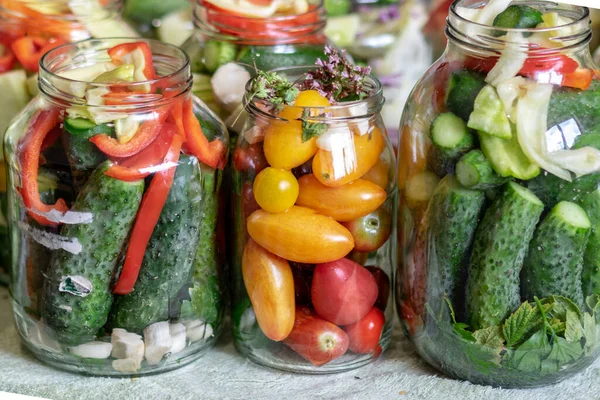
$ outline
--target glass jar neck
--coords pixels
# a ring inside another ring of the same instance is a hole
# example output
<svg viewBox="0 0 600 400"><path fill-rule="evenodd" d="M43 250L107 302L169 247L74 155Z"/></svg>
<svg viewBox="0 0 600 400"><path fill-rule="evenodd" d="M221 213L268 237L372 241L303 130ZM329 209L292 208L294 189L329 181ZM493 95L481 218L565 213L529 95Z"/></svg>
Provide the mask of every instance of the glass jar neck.
<svg viewBox="0 0 600 400"><path fill-rule="evenodd" d="M119 44L137 41L133 39L89 39L80 42L64 45L50 51L41 59L38 82L41 95L48 101L60 107L82 106L87 107L101 107L105 110L119 112L139 112L148 111L171 103L191 93L192 81L189 60L186 54L178 47L154 40L145 40L150 46L153 57L153 65L156 71L157 79L118 85L119 105L90 105L89 97L93 90L101 94L110 90L115 91L115 84L69 79L65 75L74 76L66 72L76 69L89 67L101 63L111 62L107 50Z"/></svg>
<svg viewBox="0 0 600 400"><path fill-rule="evenodd" d="M101 2L97 0L50 0L42 2L29 0L0 0L0 34L17 37L25 35L64 39L68 41L76 41L86 39L91 36L86 28L85 23L111 20L117 17L121 8L122 0L106 0Z"/></svg>
<svg viewBox="0 0 600 400"><path fill-rule="evenodd" d="M313 1L309 0L309 11L300 14L273 16L266 18L259 18L246 16L239 14L234 14L230 11L219 8L204 0L198 0L194 12L194 23L196 27L203 35L216 40L230 42L241 45L270 46L278 44L288 44L311 43L324 44L326 39L324 32L326 21L326 12L322 0Z"/></svg>
<svg viewBox="0 0 600 400"><path fill-rule="evenodd" d="M449 43L449 48L473 55L484 56L498 56L501 51L509 45L513 51L519 51L527 53L531 57L547 57L548 55L569 52L589 51L588 45L591 40L590 14L588 8L561 4L545 1L527 1L518 3L535 8L545 13L556 13L559 17L568 18L569 22L559 26L544 28L502 28L481 24L473 21L465 10L471 11L488 3L477 0L456 0L450 7L446 28L446 33Z"/></svg>

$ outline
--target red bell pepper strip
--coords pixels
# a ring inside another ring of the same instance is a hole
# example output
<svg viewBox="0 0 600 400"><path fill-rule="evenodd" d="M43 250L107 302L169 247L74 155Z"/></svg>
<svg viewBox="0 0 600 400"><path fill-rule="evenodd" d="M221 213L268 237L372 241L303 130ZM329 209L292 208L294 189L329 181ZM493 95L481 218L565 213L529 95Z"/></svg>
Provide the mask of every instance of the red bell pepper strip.
<svg viewBox="0 0 600 400"><path fill-rule="evenodd" d="M108 176L124 181L136 181L144 178L155 172L159 171L162 167L162 164L175 136L177 129L173 124L167 122L163 126L159 135L151 144L139 153L121 162L112 164L105 173Z"/></svg>
<svg viewBox="0 0 600 400"><path fill-rule="evenodd" d="M570 87L579 89L584 90L588 89L592 82L596 74L592 69L579 68L573 72L564 74L563 73L561 85L562 86Z"/></svg>
<svg viewBox="0 0 600 400"><path fill-rule="evenodd" d="M200 124L193 111L192 99L190 98L184 101L182 114L183 120L183 124L186 136L186 141L184 150L198 158L198 160L213 168L224 168L225 158L225 146L223 142L217 139L211 142L209 142L203 133Z"/></svg>
<svg viewBox="0 0 600 400"><path fill-rule="evenodd" d="M126 143L121 143L116 139L106 134L101 134L93 136L90 141L96 145L98 149L111 158L124 158L132 156L139 153L151 144L159 134L171 108L165 106L153 112L156 116L152 119L146 121L141 125L133 138Z"/></svg>
<svg viewBox="0 0 600 400"><path fill-rule="evenodd" d="M0 44L0 72L6 72L11 70L15 62L15 58L14 54L10 48L10 47Z"/></svg>
<svg viewBox="0 0 600 400"><path fill-rule="evenodd" d="M169 151L164 159L164 163L175 164L170 168L166 169L156 173L152 179L148 189L143 198L135 221L121 274L113 290L114 294L126 295L132 291L138 276L143 259L145 251L153 231L156 225L171 188L176 170L176 164L179 159L182 142L182 138L178 135L174 135Z"/></svg>
<svg viewBox="0 0 600 400"><path fill-rule="evenodd" d="M22 186L20 190L23 200L25 206L29 215L40 224L50 226L57 226L57 223L49 220L40 214L49 212L53 210L63 213L68 212L68 207L63 199L58 199L54 205L48 205L43 203L40 197L38 185L38 178L40 158L42 146L49 132L60 123L60 110L55 108L44 110L40 110L32 120L32 123L23 140L19 146L19 159L22 172Z"/></svg>
<svg viewBox="0 0 600 400"><path fill-rule="evenodd" d="M67 42L61 39L54 39L48 40L42 37L30 36L25 36L14 41L11 46L13 52L16 58L25 69L30 72L38 72L39 68L39 62L42 56L49 51Z"/></svg>
<svg viewBox="0 0 600 400"><path fill-rule="evenodd" d="M133 42L131 43L126 43L115 46L108 50L108 54L113 62L118 65L125 64L135 64L136 69L141 68L146 81L147 80L152 80L156 78L156 73L153 65L152 52L147 42ZM143 60L143 66L139 65L139 60Z"/></svg>
<svg viewBox="0 0 600 400"><path fill-rule="evenodd" d="M171 110L171 114L168 118L176 125L178 132L181 136L185 138L185 129L183 125L183 102L178 100L173 106Z"/></svg>

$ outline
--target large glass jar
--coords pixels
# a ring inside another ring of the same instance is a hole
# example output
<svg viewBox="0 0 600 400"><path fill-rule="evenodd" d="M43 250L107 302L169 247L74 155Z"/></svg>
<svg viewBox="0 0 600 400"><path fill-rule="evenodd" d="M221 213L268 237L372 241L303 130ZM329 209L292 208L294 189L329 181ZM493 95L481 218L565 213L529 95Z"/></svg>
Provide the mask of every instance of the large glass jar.
<svg viewBox="0 0 600 400"><path fill-rule="evenodd" d="M316 91L301 92L293 108L287 105L279 114L265 101L252 99L251 81L247 88L245 103L249 116L234 153L233 188L234 239L232 269L232 318L234 342L240 352L259 364L283 370L310 373L331 373L357 368L376 358L390 343L393 314L390 296L395 240L391 239L393 210L396 199L395 158L380 113L383 102L381 86L375 78L368 78L367 85L371 94L365 99L325 107ZM302 122L294 119L302 115L315 115L311 121L325 129L321 136L302 141ZM278 70L292 82L301 83L307 68L289 68Z"/></svg>
<svg viewBox="0 0 600 400"><path fill-rule="evenodd" d="M12 263L11 296L16 325L25 345L42 361L67 370L100 375L139 375L173 369L192 361L213 346L220 331L223 317L220 260L216 237L219 208L218 197L222 166L226 163L227 133L222 122L191 94L191 76L188 57L179 48L155 41L134 42L130 39L91 39L55 48L42 58L39 76L40 94L20 113L6 133L5 144L8 173L8 213Z"/></svg>
<svg viewBox="0 0 600 400"><path fill-rule="evenodd" d="M4 94L0 100L0 137L3 135L10 122L27 104L37 92L37 74L40 57L47 51L62 44L92 37L135 37L136 33L118 18L120 0L107 0L101 4L96 0L55 0L40 2L25 0L0 0L0 91ZM8 272L9 260L6 215L6 189L4 155L0 150L0 283L8 283Z"/></svg>
<svg viewBox="0 0 600 400"><path fill-rule="evenodd" d="M249 8L236 10L225 0L198 0L194 14L195 32L181 47L190 55L194 77L194 93L222 118L233 133L238 134L244 123L245 118L239 118L243 111L242 102L245 85L257 69L265 71L281 67L292 66L313 65L318 57L324 57L323 50L326 40L323 32L325 25L325 11L321 0L299 0L297 9L276 13L268 17L259 17L260 13L251 14ZM249 6L261 9L265 7Z"/></svg>
<svg viewBox="0 0 600 400"><path fill-rule="evenodd" d="M457 0L452 4L446 29L449 44L442 58L433 65L416 86L403 114L399 155L399 232L400 259L396 285L397 308L406 332L423 359L450 376L476 383L507 387L533 387L557 382L588 366L597 356L599 347L600 246L599 181L600 77L589 53L589 10L545 1L529 1L507 10L497 8L499 2L483 3L477 0Z"/></svg>
<svg viewBox="0 0 600 400"><path fill-rule="evenodd" d="M422 31L428 15L426 0L385 0L381 1L349 0L333 1L325 2L329 14L325 33L338 47L346 49L358 61L372 66L373 72L382 83L386 102L382 110L382 116L393 144L398 145L398 127L401 115L397 111L402 109L414 85L431 64L433 60L430 47L426 41Z"/></svg>

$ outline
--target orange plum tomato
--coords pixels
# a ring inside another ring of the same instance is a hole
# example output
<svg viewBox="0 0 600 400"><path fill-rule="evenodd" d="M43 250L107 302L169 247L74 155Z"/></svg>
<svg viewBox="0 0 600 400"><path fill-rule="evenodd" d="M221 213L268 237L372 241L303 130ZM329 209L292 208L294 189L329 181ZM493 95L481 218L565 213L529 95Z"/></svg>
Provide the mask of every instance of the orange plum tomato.
<svg viewBox="0 0 600 400"><path fill-rule="evenodd" d="M306 307L297 307L296 312L296 318L293 330L283 343L309 362L316 366L321 366L340 357L345 354L348 348L349 342L348 336L345 331L333 324L316 316L310 308Z"/></svg>
<svg viewBox="0 0 600 400"><path fill-rule="evenodd" d="M381 335L385 321L385 317L383 313L380 309L373 307L364 317L357 322L343 328L349 336L349 350L358 354L365 354L373 352L378 349Z"/></svg>
<svg viewBox="0 0 600 400"><path fill-rule="evenodd" d="M267 167L258 174L254 182L253 187L255 199L263 210L273 213L280 213L287 210L295 204L299 193L299 184L292 172L271 167Z"/></svg>
<svg viewBox="0 0 600 400"><path fill-rule="evenodd" d="M365 252L371 252L380 248L389 238L391 231L391 217L390 213L386 211L384 206L368 214L349 222L343 224L351 233L354 239L355 245L354 251Z"/></svg>
<svg viewBox="0 0 600 400"><path fill-rule="evenodd" d="M387 190L389 182L389 166L386 161L380 158L377 162L362 178L366 180L370 181L376 184L382 188L382 189Z"/></svg>
<svg viewBox="0 0 600 400"><path fill-rule="evenodd" d="M269 252L250 239L245 247L242 259L242 274L247 292L253 306L258 323L265 336L274 341L280 341L286 338L293 328L295 317L295 305L294 280L289 263L285 260Z"/></svg>
<svg viewBox="0 0 600 400"><path fill-rule="evenodd" d="M257 243L271 252L289 261L312 264L334 261L347 255L354 246L353 238L349 231L339 223L326 216L318 214L312 209L293 205L288 211L281 213L269 213L264 210L258 210L248 217L247 222L248 233Z"/></svg>
<svg viewBox="0 0 600 400"><path fill-rule="evenodd" d="M324 185L316 179L314 174L302 176L299 180L300 190L297 202L298 205L309 207L322 214L329 216L338 221L351 221L368 214L377 209L386 200L386 192L373 182L361 179L339 187L331 187Z"/></svg>
<svg viewBox="0 0 600 400"><path fill-rule="evenodd" d="M378 295L378 288L376 280L369 270L348 259L344 258L333 262L318 264L314 271L311 292L312 301L317 315L337 325L347 325L355 323L366 315L376 302Z"/></svg>
<svg viewBox="0 0 600 400"><path fill-rule="evenodd" d="M345 157L350 157L353 159L342 159L336 155L335 158L332 152L320 149L316 153L313 160L313 173L318 180L325 185L333 187L339 187L356 180L360 178L364 175L378 162L379 158L385 147L386 142L383 134L379 128L375 127L370 134L365 134L361 136L353 135L354 145L354 152L348 152Z"/></svg>

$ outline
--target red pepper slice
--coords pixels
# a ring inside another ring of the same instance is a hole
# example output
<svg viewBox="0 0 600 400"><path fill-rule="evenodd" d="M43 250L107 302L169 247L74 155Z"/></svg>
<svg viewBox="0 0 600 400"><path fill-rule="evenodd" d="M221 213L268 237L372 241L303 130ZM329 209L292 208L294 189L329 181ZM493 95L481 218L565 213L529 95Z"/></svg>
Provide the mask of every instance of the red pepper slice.
<svg viewBox="0 0 600 400"><path fill-rule="evenodd" d="M138 276L148 242L156 225L171 188L177 166L173 165L173 167L157 172L152 179L148 189L143 198L135 221L126 255L125 260L119 279L114 288L112 293L123 295L128 294L132 291ZM176 164L179 159L182 142L182 138L178 135L174 135L169 151L164 159L164 163Z"/></svg>
<svg viewBox="0 0 600 400"><path fill-rule="evenodd" d="M579 68L573 72L565 74L563 74L562 79L561 86L571 87L583 90L587 90L591 84L596 74L594 70L582 68Z"/></svg>
<svg viewBox="0 0 600 400"><path fill-rule="evenodd" d="M183 102L179 101L173 105L171 110L171 114L168 118L176 125L178 132L181 136L185 138L185 129L183 125Z"/></svg>
<svg viewBox="0 0 600 400"><path fill-rule="evenodd" d="M203 133L200 124L193 111L192 99L190 98L184 101L182 117L183 117L183 125L186 135L186 142L184 147L185 151L193 155L205 164L214 168L224 168L225 158L225 146L223 142L217 139L211 142L209 142Z"/></svg>
<svg viewBox="0 0 600 400"><path fill-rule="evenodd" d="M152 52L147 42L134 42L130 43L126 43L115 46L108 50L108 54L113 62L118 65L125 64L134 64L137 70L137 68L141 67L145 80L151 80L156 78L156 73L153 65ZM139 66L139 61L143 61L143 66Z"/></svg>
<svg viewBox="0 0 600 400"><path fill-rule="evenodd" d="M15 63L15 58L14 54L9 46L5 46L0 43L0 73L10 71Z"/></svg>
<svg viewBox="0 0 600 400"><path fill-rule="evenodd" d="M118 163L113 163L105 173L108 176L125 181L136 181L144 178L162 169L161 165L173 141L173 138L177 132L177 128L172 123L165 123L158 137L147 147L139 153Z"/></svg>
<svg viewBox="0 0 600 400"><path fill-rule="evenodd" d="M16 58L25 69L30 72L38 72L39 68L39 62L42 56L47 52L67 42L61 39L52 39L48 40L44 38L35 36L25 36L14 41L11 46L13 52Z"/></svg>
<svg viewBox="0 0 600 400"><path fill-rule="evenodd" d="M161 131L163 125L170 111L170 107L163 107L153 112L154 118L146 121L141 125L133 138L128 143L121 143L116 139L106 134L101 134L93 136L90 141L96 145L100 151L112 158L126 158L137 154L146 148L154 141Z"/></svg>
<svg viewBox="0 0 600 400"><path fill-rule="evenodd" d="M38 183L38 178L41 150L44 142L49 132L60 123L60 110L55 108L44 110L40 110L32 120L32 123L27 133L19 147L20 152L19 157L20 165L22 169L22 186L20 190L23 200L25 206L29 215L40 224L50 226L57 226L58 224L44 217L39 213L47 213L53 210L57 210L61 213L68 211L68 207L63 199L58 199L54 205L48 205L42 202L39 192Z"/></svg>

